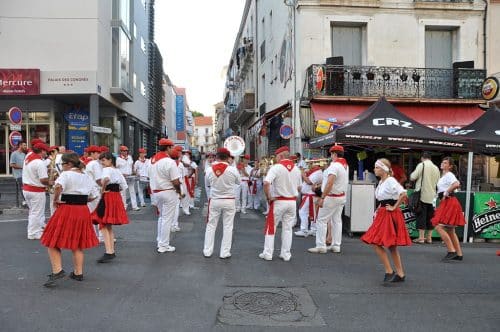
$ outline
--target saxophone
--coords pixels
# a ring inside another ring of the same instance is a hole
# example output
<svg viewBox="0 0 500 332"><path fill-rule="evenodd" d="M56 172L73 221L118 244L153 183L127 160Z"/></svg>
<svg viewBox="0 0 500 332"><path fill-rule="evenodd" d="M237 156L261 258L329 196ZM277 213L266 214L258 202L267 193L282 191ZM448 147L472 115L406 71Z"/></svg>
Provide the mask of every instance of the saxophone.
<svg viewBox="0 0 500 332"><path fill-rule="evenodd" d="M49 183L53 183L57 177L58 175L55 165L56 155L52 156L50 163L48 167ZM46 187L46 191L50 194L53 194L54 192L54 185L50 185L50 184Z"/></svg>

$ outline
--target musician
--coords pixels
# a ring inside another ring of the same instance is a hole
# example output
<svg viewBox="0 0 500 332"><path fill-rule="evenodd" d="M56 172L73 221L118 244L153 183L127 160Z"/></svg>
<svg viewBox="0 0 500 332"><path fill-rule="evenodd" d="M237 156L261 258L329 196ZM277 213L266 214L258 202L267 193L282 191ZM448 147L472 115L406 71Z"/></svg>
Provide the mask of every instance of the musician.
<svg viewBox="0 0 500 332"><path fill-rule="evenodd" d="M266 221L264 251L258 256L265 260L271 260L274 252L274 238L277 225L282 221L282 241L281 252L279 257L285 261L289 261L291 258L292 228L296 220L296 200L301 183L301 175L299 169L295 165L293 161L289 159L289 148L285 146L276 150L276 156L277 164L272 166L264 180L264 191L270 206L268 215Z"/></svg>
<svg viewBox="0 0 500 332"><path fill-rule="evenodd" d="M188 193L182 191L182 183L181 185L181 193L179 199L177 199L176 203L174 216L170 230L173 232L177 232L181 230L179 224L179 219L181 199L183 199ZM184 167L181 161L181 157L182 147L180 146L175 146L172 150L169 155L171 159L175 162L179 170L179 174L180 176L179 181L180 183L183 179L182 175L184 171Z"/></svg>
<svg viewBox="0 0 500 332"><path fill-rule="evenodd" d="M183 150L182 146L175 146L174 149L178 151L181 156L179 160L182 161L178 165L180 176L179 183L180 181L181 193L180 206L182 210L184 215L191 215L189 208L190 208L190 197L188 191L187 184L189 177L189 167L186 167L182 160L186 161L188 165L190 162L189 156L185 157L182 154Z"/></svg>
<svg viewBox="0 0 500 332"><path fill-rule="evenodd" d="M175 247L170 245L170 235L171 227L175 214L175 210L178 205L179 195L181 195L179 178L180 178L179 170L175 162L168 155L173 151L174 145L173 141L169 139L161 138L158 144L159 152L151 159L151 177L156 179L151 184L151 188L155 196L156 203L160 213L159 220L157 241L158 253L175 252Z"/></svg>
<svg viewBox="0 0 500 332"><path fill-rule="evenodd" d="M227 160L230 154L229 150L220 147L217 151L217 160L207 171L205 177L205 182L210 184L211 194L208 205L207 224L206 228L203 255L209 258L213 252L215 234L219 218L222 214L223 232L219 257L223 259L231 257L231 251L232 237L234 217L236 212L235 207L234 185L240 183L240 176L238 170L234 167L228 165Z"/></svg>
<svg viewBox="0 0 500 332"><path fill-rule="evenodd" d="M295 235L301 237L306 237L309 235L315 235L316 231L316 227L314 222L316 215L315 206L316 196L314 189L322 183L323 175L323 171L319 165L311 163L310 170L302 170L301 201L299 207L300 229L299 231L295 232ZM309 224L311 224L311 228L309 231Z"/></svg>
<svg viewBox="0 0 500 332"><path fill-rule="evenodd" d="M133 211L137 211L141 209L137 205L137 201L135 189L135 185L136 179L135 174L133 170L133 159L129 154L129 150L127 146L122 145L120 148L120 154L116 161L116 167L122 174L126 179L129 192L130 196L131 206ZM121 193L122 198L125 209L127 209L127 193L125 189Z"/></svg>
<svg viewBox="0 0 500 332"><path fill-rule="evenodd" d="M261 201L262 192L262 184L263 186L259 162L257 159L250 173L249 182L250 185L249 188L249 194L248 199L247 208L259 210Z"/></svg>
<svg viewBox="0 0 500 332"><path fill-rule="evenodd" d="M34 240L40 239L45 225L46 186L55 184L49 180L46 164L43 160L46 156L49 148L45 143L37 142L32 146L32 150L25 159L22 173L23 191L23 195L29 208L28 224L27 229L27 239Z"/></svg>
<svg viewBox="0 0 500 332"><path fill-rule="evenodd" d="M216 155L211 152L207 153L205 162L204 163L204 171L205 177L209 168L210 169L214 160L215 156ZM209 183L205 181L205 190L207 198L207 202L210 197L210 188Z"/></svg>
<svg viewBox="0 0 500 332"><path fill-rule="evenodd" d="M56 163L59 147L57 146L49 146L49 153L46 159L44 160L46 165L47 165L48 171L49 180L55 181L58 177L62 171L62 165ZM49 194L49 201L52 202L54 198L53 186L49 186L47 187ZM50 216L54 214L56 208L53 204L49 204Z"/></svg>
<svg viewBox="0 0 500 332"><path fill-rule="evenodd" d="M112 227L114 225L121 225L128 224L129 220L123 204L120 192L127 189L127 183L121 172L115 168L116 162L116 158L109 152L100 153L99 159L103 168L101 182L101 199L98 206L91 216L94 223L98 223L104 238L105 252L102 257L97 260L98 263L108 263L116 257L114 245L114 233Z"/></svg>
<svg viewBox="0 0 500 332"><path fill-rule="evenodd" d="M70 153L62 155L61 162L63 171L56 181L54 191L54 200L50 203L58 208L49 220L41 238L41 243L48 248L48 252L52 268L52 272L44 286L51 287L55 285L56 281L64 277L65 273L62 267L61 249L67 249L72 250L74 266L74 270L70 273L70 278L79 281L83 281L83 266L84 258L83 249L87 249L98 245L98 241L92 227L90 212L87 207L87 202L94 199L95 187L89 176L83 172L83 165L76 153Z"/></svg>
<svg viewBox="0 0 500 332"><path fill-rule="evenodd" d="M326 243L327 223L332 223L332 229L333 241L331 249L334 253L340 253L341 249L342 231L342 211L346 201L346 194L348 182L348 168L347 161L343 158L344 150L342 146L338 145L333 145L330 150L332 161L329 167L323 172L322 191L322 195L317 201L319 208L316 225L317 229L316 236L316 246L307 250L312 253L327 253L327 248Z"/></svg>
<svg viewBox="0 0 500 332"><path fill-rule="evenodd" d="M241 162L237 166L237 168L240 173L241 182L236 192L236 212L240 212L246 214L247 203L249 191L249 183L250 179L249 178L252 168L248 163L250 159L250 155L246 154L241 157Z"/></svg>
<svg viewBox="0 0 500 332"><path fill-rule="evenodd" d="M150 166L150 159L146 158L146 149L142 148L138 149L139 157L134 163L133 172L139 177L139 181L137 182L138 186L138 194L141 207L146 207L144 199L144 190L148 187L149 183L149 178L148 169Z"/></svg>

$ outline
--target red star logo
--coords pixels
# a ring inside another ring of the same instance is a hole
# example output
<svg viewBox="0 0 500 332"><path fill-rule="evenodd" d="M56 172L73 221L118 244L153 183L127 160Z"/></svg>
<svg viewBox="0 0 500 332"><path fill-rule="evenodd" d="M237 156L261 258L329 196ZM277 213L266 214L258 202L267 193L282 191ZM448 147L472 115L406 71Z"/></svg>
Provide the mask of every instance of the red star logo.
<svg viewBox="0 0 500 332"><path fill-rule="evenodd" d="M497 203L491 196L490 200L485 203L485 205L487 205L489 209L495 209L497 207Z"/></svg>

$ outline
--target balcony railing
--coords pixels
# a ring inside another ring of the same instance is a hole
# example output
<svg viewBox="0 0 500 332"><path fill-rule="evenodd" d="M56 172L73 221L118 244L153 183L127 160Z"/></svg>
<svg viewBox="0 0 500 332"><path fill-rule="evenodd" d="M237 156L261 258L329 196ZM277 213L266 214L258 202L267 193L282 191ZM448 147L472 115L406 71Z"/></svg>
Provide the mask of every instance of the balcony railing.
<svg viewBox="0 0 500 332"><path fill-rule="evenodd" d="M390 67L356 66L311 65L307 70L305 98L310 99L316 96L339 96L362 97L375 97L384 96L398 98L458 99L482 99L481 92L482 83L486 75L485 70L463 68L457 69Z"/></svg>

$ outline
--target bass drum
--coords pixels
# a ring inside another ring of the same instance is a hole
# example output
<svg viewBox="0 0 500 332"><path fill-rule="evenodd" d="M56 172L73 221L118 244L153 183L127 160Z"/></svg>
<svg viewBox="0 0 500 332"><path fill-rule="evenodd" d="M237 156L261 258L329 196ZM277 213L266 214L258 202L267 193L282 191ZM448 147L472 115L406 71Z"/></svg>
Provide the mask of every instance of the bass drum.
<svg viewBox="0 0 500 332"><path fill-rule="evenodd" d="M237 136L229 136L224 142L224 148L228 149L233 157L236 157L242 154L245 150L245 143L244 141L241 137Z"/></svg>

